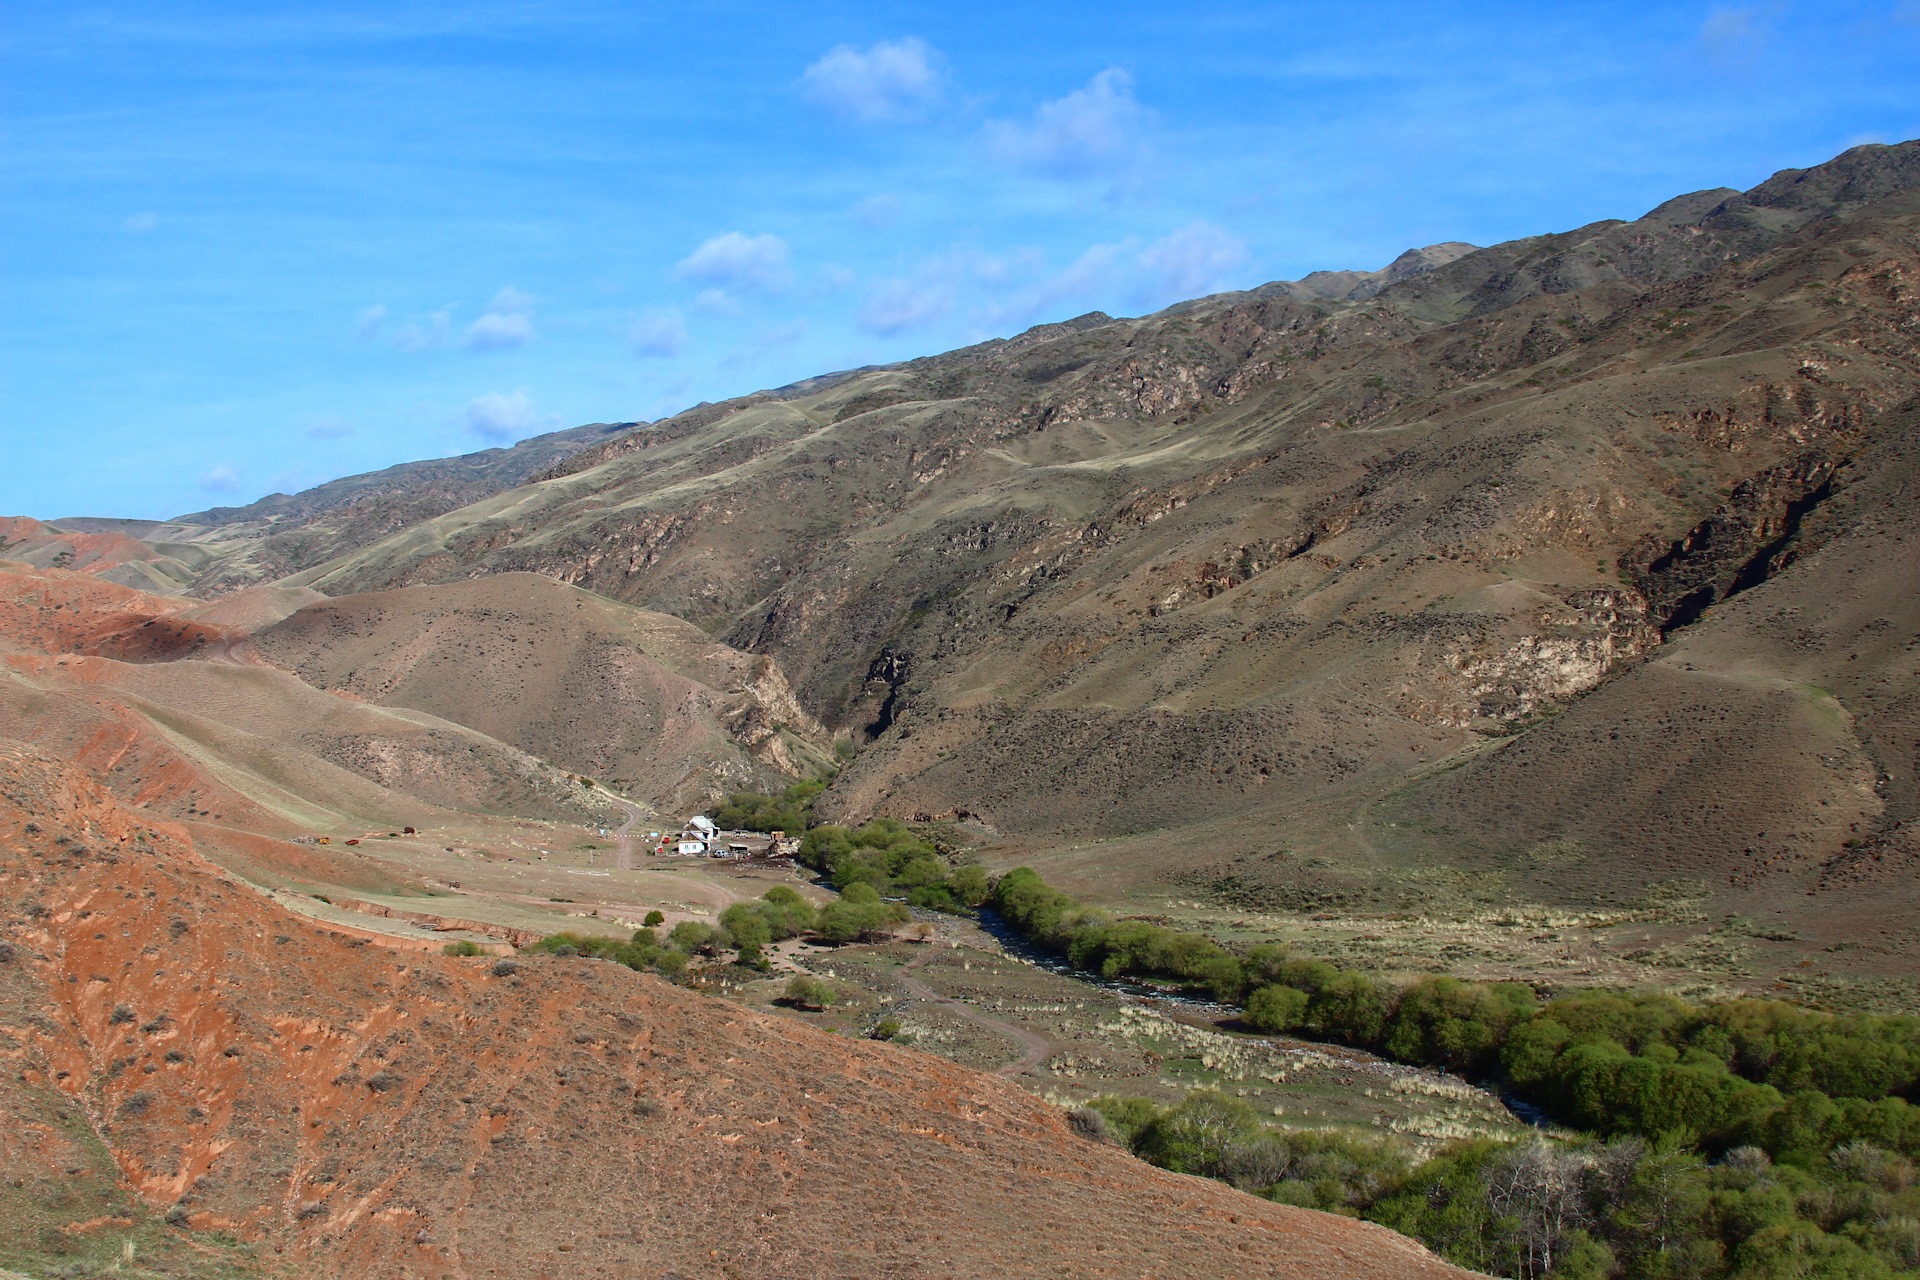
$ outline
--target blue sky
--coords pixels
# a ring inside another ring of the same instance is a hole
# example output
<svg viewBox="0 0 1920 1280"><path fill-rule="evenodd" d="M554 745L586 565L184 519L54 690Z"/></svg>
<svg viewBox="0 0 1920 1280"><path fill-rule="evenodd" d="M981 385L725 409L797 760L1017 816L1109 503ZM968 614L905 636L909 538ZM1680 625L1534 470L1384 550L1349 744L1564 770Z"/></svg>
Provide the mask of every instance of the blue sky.
<svg viewBox="0 0 1920 1280"><path fill-rule="evenodd" d="M1920 136L1920 3L1408 4L649 4L130 4L6 2L0 25L0 514L168 516L412 459L465 452L580 422L648 419L815 373L934 352L1094 309L1134 315L1188 296L1329 268L1381 266L1406 247L1456 238L1480 244L1642 212L1671 195L1816 163L1856 143Z"/></svg>

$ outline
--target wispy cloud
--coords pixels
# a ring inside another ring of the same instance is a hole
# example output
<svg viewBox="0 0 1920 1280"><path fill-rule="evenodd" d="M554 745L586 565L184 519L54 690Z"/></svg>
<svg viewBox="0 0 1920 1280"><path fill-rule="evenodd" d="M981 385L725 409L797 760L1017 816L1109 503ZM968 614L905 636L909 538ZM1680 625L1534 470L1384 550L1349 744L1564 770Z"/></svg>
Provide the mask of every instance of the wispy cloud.
<svg viewBox="0 0 1920 1280"><path fill-rule="evenodd" d="M1148 135L1156 116L1134 98L1132 76L1121 68L1109 68L1094 76L1087 86L1038 107L1031 122L991 121L982 130L981 141L987 153L999 161L1048 177L1063 180L1105 179L1121 186L1137 181L1149 154Z"/></svg>
<svg viewBox="0 0 1920 1280"><path fill-rule="evenodd" d="M493 351L517 349L526 345L534 336L531 321L532 296L506 285L492 298L487 310L470 325L463 339L463 345L474 351Z"/></svg>
<svg viewBox="0 0 1920 1280"><path fill-rule="evenodd" d="M342 419L335 417L323 417L316 420L306 433L310 438L318 440L330 440L339 439L352 434L353 428Z"/></svg>
<svg viewBox="0 0 1920 1280"><path fill-rule="evenodd" d="M1137 257L1138 278L1133 296L1144 305L1156 307L1230 287L1233 275L1249 262L1247 244L1216 226L1196 219L1147 247Z"/></svg>
<svg viewBox="0 0 1920 1280"><path fill-rule="evenodd" d="M785 289L792 281L788 246L780 237L769 234L751 236L735 231L710 238L676 266L674 273L676 279L725 290L767 292Z"/></svg>
<svg viewBox="0 0 1920 1280"><path fill-rule="evenodd" d="M201 475L199 482L200 487L210 493L229 494L238 492L240 488L240 475L232 465L220 464L211 467Z"/></svg>
<svg viewBox="0 0 1920 1280"><path fill-rule="evenodd" d="M808 68L802 77L809 99L843 117L868 123L910 118L942 100L945 88L944 58L916 36L900 40L877 42L864 50L847 43L837 46Z"/></svg>
<svg viewBox="0 0 1920 1280"><path fill-rule="evenodd" d="M687 335L683 319L677 311L650 312L634 318L629 325L627 335L629 347L633 354L642 358L671 358L679 355L687 344Z"/></svg>
<svg viewBox="0 0 1920 1280"><path fill-rule="evenodd" d="M955 290L952 283L936 273L924 273L915 277L890 279L882 282L870 292L858 315L857 322L862 329L880 336L894 336L942 319L953 310Z"/></svg>
<svg viewBox="0 0 1920 1280"><path fill-rule="evenodd" d="M449 341L451 328L451 305L429 314L422 320L406 322L395 333L395 343L402 351L417 352L444 345Z"/></svg>
<svg viewBox="0 0 1920 1280"><path fill-rule="evenodd" d="M149 212L138 212L127 217L123 224L126 230L135 234L143 234L151 232L156 228L158 221L157 213Z"/></svg>
<svg viewBox="0 0 1920 1280"><path fill-rule="evenodd" d="M1099 306L1125 305L1147 311L1203 294L1244 286L1243 275L1251 259L1245 242L1210 222L1193 221L1150 243L1132 239L1092 245L1064 269L1050 270L1041 254L1033 249L999 256L960 249L933 257L905 275L878 281L871 287L856 320L862 330L889 338L956 318L980 333L1002 332Z"/></svg>
<svg viewBox="0 0 1920 1280"><path fill-rule="evenodd" d="M470 350L489 351L516 349L527 344L534 335L529 317L519 314L504 314L489 312L478 317L467 330L462 343Z"/></svg>
<svg viewBox="0 0 1920 1280"><path fill-rule="evenodd" d="M466 408L465 419L468 430L484 438L498 442L515 441L551 428L551 422L538 413L530 396L522 387L510 393L491 392L475 398Z"/></svg>
<svg viewBox="0 0 1920 1280"><path fill-rule="evenodd" d="M381 325L388 313L385 304L378 304L367 308L359 314L356 335L359 342L365 343L377 340Z"/></svg>

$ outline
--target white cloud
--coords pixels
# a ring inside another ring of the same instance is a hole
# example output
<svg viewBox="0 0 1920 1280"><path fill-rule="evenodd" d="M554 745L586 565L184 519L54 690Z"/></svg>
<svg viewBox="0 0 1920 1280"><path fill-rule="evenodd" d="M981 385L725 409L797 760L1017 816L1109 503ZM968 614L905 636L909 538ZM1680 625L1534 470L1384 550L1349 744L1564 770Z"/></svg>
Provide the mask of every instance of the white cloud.
<svg viewBox="0 0 1920 1280"><path fill-rule="evenodd" d="M532 296L509 285L499 290L487 308L488 312L507 314L525 314L531 311L534 300Z"/></svg>
<svg viewBox="0 0 1920 1280"><path fill-rule="evenodd" d="M852 287L858 281L853 272L837 264L829 263L821 268L817 275L815 285L816 291L831 294L841 293Z"/></svg>
<svg viewBox="0 0 1920 1280"><path fill-rule="evenodd" d="M1220 228L1204 221L1193 221L1152 244L1138 255L1137 266L1142 274L1134 294L1145 305L1160 306L1228 288L1233 274L1248 263L1249 255L1245 243Z"/></svg>
<svg viewBox="0 0 1920 1280"><path fill-rule="evenodd" d="M462 341L469 350L488 351L516 349L525 345L533 336L530 320L526 314L489 312L477 318L469 328Z"/></svg>
<svg viewBox="0 0 1920 1280"><path fill-rule="evenodd" d="M375 340L378 336L380 326L387 314L387 308L381 303L364 310L360 313L357 330L357 340L363 343Z"/></svg>
<svg viewBox="0 0 1920 1280"><path fill-rule="evenodd" d="M1122 69L1112 67L1094 76L1087 86L1039 107L1030 125L1001 120L987 123L981 136L989 154L1004 162L1049 177L1070 180L1092 178L1123 179L1135 174L1147 156L1146 134L1155 116L1134 99L1132 77Z"/></svg>
<svg viewBox="0 0 1920 1280"><path fill-rule="evenodd" d="M633 354L642 358L670 358L680 355L688 340L684 323L678 311L648 313L634 319L628 329L628 343Z"/></svg>
<svg viewBox="0 0 1920 1280"><path fill-rule="evenodd" d="M534 336L531 322L532 296L509 285L501 288L489 303L486 310L468 329L462 343L470 350L489 351L517 349L527 344Z"/></svg>
<svg viewBox="0 0 1920 1280"><path fill-rule="evenodd" d="M897 42L881 41L864 50L842 43L806 69L803 78L809 98L838 115L869 123L913 117L942 98L945 85L944 58L921 39L909 36Z"/></svg>
<svg viewBox="0 0 1920 1280"><path fill-rule="evenodd" d="M138 212L127 217L124 222L124 226L127 231L137 234L144 234L152 231L156 228L158 219L156 214L152 212Z"/></svg>
<svg viewBox="0 0 1920 1280"><path fill-rule="evenodd" d="M334 440L352 434L353 428L343 420L336 417L324 417L316 420L306 433L310 438L318 440Z"/></svg>
<svg viewBox="0 0 1920 1280"><path fill-rule="evenodd" d="M710 238L675 267L675 278L723 290L776 291L791 283L788 245L780 238L770 234L747 236L737 231Z"/></svg>
<svg viewBox="0 0 1920 1280"><path fill-rule="evenodd" d="M530 397L523 387L509 394L491 392L476 398L466 407L465 415L467 428L476 434L494 441L513 441L535 434L548 427L547 421L538 414Z"/></svg>
<svg viewBox="0 0 1920 1280"><path fill-rule="evenodd" d="M733 317L743 315L743 309L738 299L725 290L711 288L701 291L694 300L692 308L703 315Z"/></svg>
<svg viewBox="0 0 1920 1280"><path fill-rule="evenodd" d="M222 464L211 467L200 478L200 488L213 493L228 494L237 492L240 487L240 478L236 469L231 466Z"/></svg>
<svg viewBox="0 0 1920 1280"><path fill-rule="evenodd" d="M951 311L953 304L953 288L945 281L922 278L885 280L869 295L858 316L859 327L881 336L893 336L938 320Z"/></svg>
<svg viewBox="0 0 1920 1280"><path fill-rule="evenodd" d="M1096 308L1153 310L1173 302L1241 285L1251 256L1242 240L1210 223L1195 220L1148 244L1134 239L1092 245L1062 270L1051 270L1035 249L995 256L958 248L923 262L907 275L874 282L857 317L860 328L887 338L954 319L964 322L964 332L981 335L1004 333Z"/></svg>
<svg viewBox="0 0 1920 1280"><path fill-rule="evenodd" d="M395 332L395 343L402 351L417 352L447 344L450 334L451 310L450 306L431 313L422 321L410 321L402 326Z"/></svg>

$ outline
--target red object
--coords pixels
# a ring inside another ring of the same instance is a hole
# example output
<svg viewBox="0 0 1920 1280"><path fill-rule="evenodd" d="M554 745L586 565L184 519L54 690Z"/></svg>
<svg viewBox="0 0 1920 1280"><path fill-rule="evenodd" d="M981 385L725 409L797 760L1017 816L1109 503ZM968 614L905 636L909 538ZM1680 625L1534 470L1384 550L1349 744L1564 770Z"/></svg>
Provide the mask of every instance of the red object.
<svg viewBox="0 0 1920 1280"><path fill-rule="evenodd" d="M345 843L350 846L358 844L360 842L356 839L348 839Z"/></svg>

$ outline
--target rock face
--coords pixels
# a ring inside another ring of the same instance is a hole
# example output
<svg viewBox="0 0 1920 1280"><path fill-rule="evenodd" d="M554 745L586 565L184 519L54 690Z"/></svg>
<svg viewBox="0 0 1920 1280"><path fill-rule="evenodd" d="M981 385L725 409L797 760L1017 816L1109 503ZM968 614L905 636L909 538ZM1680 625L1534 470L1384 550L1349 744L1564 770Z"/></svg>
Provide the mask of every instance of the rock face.
<svg viewBox="0 0 1920 1280"><path fill-rule="evenodd" d="M1422 1277L1466 1275L1377 1226L1252 1199L1219 1184L1165 1173L1074 1135L1060 1114L1005 1082L906 1048L840 1039L596 962L466 960L380 950L291 914L200 860L182 828L135 818L74 769L19 743L0 743L0 1110L14 1122L0 1129L0 1203L46 1200L78 1167L82 1146L100 1142L132 1194L186 1226L257 1242L262 1273L334 1277L594 1274L1072 1276ZM81 1138L47 1118L79 1115Z"/></svg>

